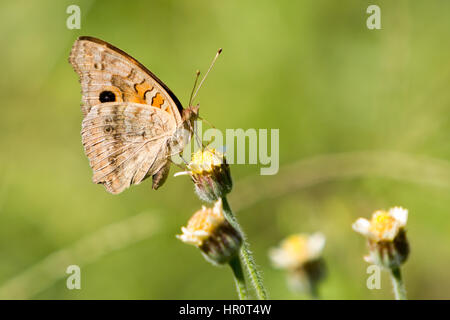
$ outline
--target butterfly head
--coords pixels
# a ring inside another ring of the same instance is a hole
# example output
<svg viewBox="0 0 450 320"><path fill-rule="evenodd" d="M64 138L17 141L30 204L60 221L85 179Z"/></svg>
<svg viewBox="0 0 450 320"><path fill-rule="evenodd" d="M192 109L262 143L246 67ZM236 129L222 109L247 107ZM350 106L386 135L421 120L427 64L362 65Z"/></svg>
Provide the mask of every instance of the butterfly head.
<svg viewBox="0 0 450 320"><path fill-rule="evenodd" d="M199 118L199 105L195 105L197 106L191 106L183 110L182 114L183 120L188 122L192 123Z"/></svg>

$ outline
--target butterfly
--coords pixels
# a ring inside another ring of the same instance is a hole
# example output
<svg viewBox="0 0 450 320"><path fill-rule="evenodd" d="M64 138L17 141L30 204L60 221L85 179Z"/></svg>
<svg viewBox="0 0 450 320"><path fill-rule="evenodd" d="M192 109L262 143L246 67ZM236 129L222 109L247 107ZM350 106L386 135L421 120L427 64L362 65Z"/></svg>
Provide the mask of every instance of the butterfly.
<svg viewBox="0 0 450 320"><path fill-rule="evenodd" d="M140 183L148 177L152 177L152 188L156 190L163 185L168 176L171 163L171 156L181 153L193 135L194 122L198 117L199 106L190 106L185 109L171 90L150 71L135 59L123 51L104 41L93 37L81 36L75 42L70 53L69 62L79 76L82 90L82 110L83 116L81 136L84 150L93 171L93 183L103 184L107 191L114 194L120 193L131 185Z"/></svg>

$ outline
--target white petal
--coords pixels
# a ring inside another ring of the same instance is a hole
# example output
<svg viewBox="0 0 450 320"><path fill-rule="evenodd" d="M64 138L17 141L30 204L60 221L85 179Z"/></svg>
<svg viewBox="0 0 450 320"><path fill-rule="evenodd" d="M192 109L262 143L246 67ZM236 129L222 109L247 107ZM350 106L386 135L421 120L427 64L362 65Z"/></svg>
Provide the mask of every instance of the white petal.
<svg viewBox="0 0 450 320"><path fill-rule="evenodd" d="M389 214L395 219L399 222L400 226L402 227L406 226L407 221L408 217L408 210L401 207L394 207L389 210Z"/></svg>
<svg viewBox="0 0 450 320"><path fill-rule="evenodd" d="M196 230L191 234L194 236L198 238L205 238L209 236L211 234L206 231L202 230Z"/></svg>
<svg viewBox="0 0 450 320"><path fill-rule="evenodd" d="M191 173L188 171L180 171L182 172L178 172L174 174L174 178L175 177L183 175L188 175Z"/></svg>
<svg viewBox="0 0 450 320"><path fill-rule="evenodd" d="M365 236L369 236L370 234L370 223L367 219L363 218L359 218L352 226L353 230Z"/></svg>
<svg viewBox="0 0 450 320"><path fill-rule="evenodd" d="M296 259L296 257L290 254L284 250L280 248L274 248L270 250L269 251L269 256L274 266L274 267L282 269L290 269L298 267L299 263Z"/></svg>
<svg viewBox="0 0 450 320"><path fill-rule="evenodd" d="M181 230L183 234L188 234L189 233L190 234L191 233L187 228L183 226L182 228L181 226Z"/></svg>
<svg viewBox="0 0 450 320"><path fill-rule="evenodd" d="M288 264L289 266L289 262L284 251L282 249L274 248L269 250L269 255L270 259L275 267L280 268L285 268Z"/></svg>
<svg viewBox="0 0 450 320"><path fill-rule="evenodd" d="M373 256L367 255L363 257L366 262L372 264L374 264L374 261L372 257Z"/></svg>
<svg viewBox="0 0 450 320"><path fill-rule="evenodd" d="M222 215L223 206L222 201L222 200L220 197L219 200L218 199L214 205L213 210L213 211L220 216Z"/></svg>
<svg viewBox="0 0 450 320"><path fill-rule="evenodd" d="M392 227L384 231L381 236L381 239L384 240L392 241L397 235L399 231L400 225L397 221Z"/></svg>
<svg viewBox="0 0 450 320"><path fill-rule="evenodd" d="M309 259L315 259L321 256L323 250L326 242L326 240L325 236L321 233L315 233L308 238L308 244L307 242L308 249Z"/></svg>

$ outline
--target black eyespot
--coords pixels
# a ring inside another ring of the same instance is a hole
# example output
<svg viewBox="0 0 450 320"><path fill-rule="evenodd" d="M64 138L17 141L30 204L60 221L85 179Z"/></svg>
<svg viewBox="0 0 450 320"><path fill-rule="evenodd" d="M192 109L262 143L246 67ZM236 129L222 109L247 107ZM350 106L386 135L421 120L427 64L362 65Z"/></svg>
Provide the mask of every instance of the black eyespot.
<svg viewBox="0 0 450 320"><path fill-rule="evenodd" d="M111 125L108 125L104 127L104 132L107 133L111 133L114 129Z"/></svg>
<svg viewBox="0 0 450 320"><path fill-rule="evenodd" d="M102 91L99 96L100 103L101 102L103 103L108 102L114 102L116 99L115 94L113 92L109 91Z"/></svg>

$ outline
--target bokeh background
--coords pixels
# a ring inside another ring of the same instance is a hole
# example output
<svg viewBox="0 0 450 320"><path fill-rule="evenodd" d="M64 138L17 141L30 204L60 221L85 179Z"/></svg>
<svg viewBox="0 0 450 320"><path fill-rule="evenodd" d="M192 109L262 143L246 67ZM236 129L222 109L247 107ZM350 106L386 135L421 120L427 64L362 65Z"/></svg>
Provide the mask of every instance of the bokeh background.
<svg viewBox="0 0 450 320"><path fill-rule="evenodd" d="M80 141L80 85L67 59L73 42L80 35L91 35L113 43L139 60L167 83L184 104L188 99L196 69L205 70L218 47L225 49L199 95L202 115L219 128L276 128L280 130L280 174L260 177L258 165L232 165L235 188L229 198L246 232L272 299L302 299L308 297L288 292L284 272L272 268L266 252L291 233L321 231L328 237L324 255L330 272L320 291L324 299L391 299L393 295L387 273L383 273L381 290L369 290L366 286L365 240L351 229L351 223L358 217L369 217L374 210L399 205L409 208L408 234L412 251L403 271L410 299L450 299L450 147L450 56L450 2L445 0L419 1L380 1L344 0L298 1L244 0L214 1L189 0L131 1L3 1L0 6L0 86L1 102L0 133L0 298L56 299L235 299L236 295L230 269L214 267L206 262L195 247L187 246L174 237L200 204L187 177L170 178L164 187L154 193L148 181L115 197L91 182L91 172ZM65 268L73 263L81 266L82 290L67 290ZM81 6L81 30L66 29L66 7L72 3ZM370 3L381 6L382 30L368 30L366 9Z"/></svg>

